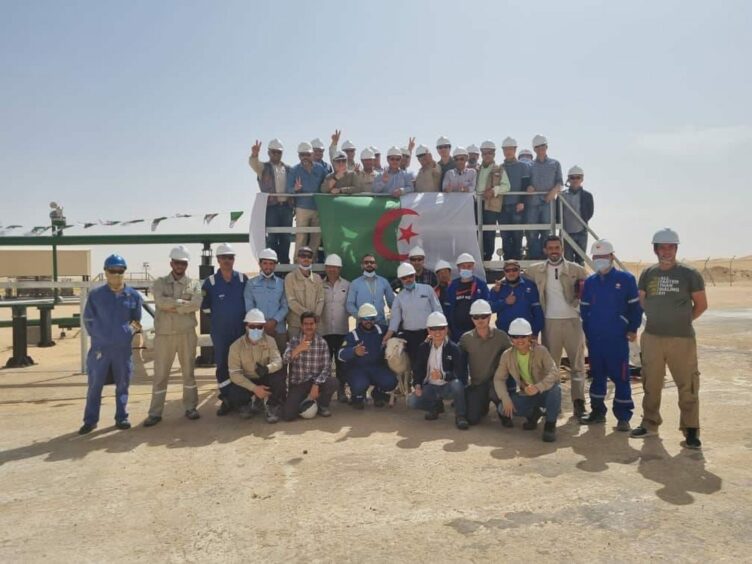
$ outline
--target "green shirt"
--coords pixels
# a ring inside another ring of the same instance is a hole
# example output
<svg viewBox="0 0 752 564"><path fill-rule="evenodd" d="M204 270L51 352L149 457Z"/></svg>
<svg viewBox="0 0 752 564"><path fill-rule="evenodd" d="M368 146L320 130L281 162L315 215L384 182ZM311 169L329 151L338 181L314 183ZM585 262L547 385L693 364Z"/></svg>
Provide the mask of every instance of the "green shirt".
<svg viewBox="0 0 752 564"><path fill-rule="evenodd" d="M482 193L484 192L488 182L488 178L494 167L493 163L489 164L491 165L485 166L480 163L477 174L476 187L476 193Z"/></svg>
<svg viewBox="0 0 752 564"><path fill-rule="evenodd" d="M530 370L530 353L523 354L518 351L515 351L516 358L520 371L520 376L525 384L530 385L534 384L533 378L531 377Z"/></svg>
<svg viewBox="0 0 752 564"><path fill-rule="evenodd" d="M694 268L678 263L669 270L661 270L657 264L647 268L640 274L638 289L645 292L644 309L646 316L646 332L654 335L680 337L694 337L694 331L692 325L692 310L693 306L691 294L705 289L704 281L701 274Z"/></svg>

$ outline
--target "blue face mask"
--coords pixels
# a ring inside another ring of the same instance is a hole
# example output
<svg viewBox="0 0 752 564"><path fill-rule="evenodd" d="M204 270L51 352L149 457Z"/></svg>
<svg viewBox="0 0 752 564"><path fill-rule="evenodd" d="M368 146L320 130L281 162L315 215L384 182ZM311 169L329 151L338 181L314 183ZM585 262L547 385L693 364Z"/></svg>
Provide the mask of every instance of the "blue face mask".
<svg viewBox="0 0 752 564"><path fill-rule="evenodd" d="M248 336L251 341L256 342L260 341L262 338L264 333L263 329L258 329L254 328L252 329L248 329L247 332Z"/></svg>
<svg viewBox="0 0 752 564"><path fill-rule="evenodd" d="M601 258L593 260L594 266L597 271L601 273L606 273L611 267L611 259L606 259Z"/></svg>
<svg viewBox="0 0 752 564"><path fill-rule="evenodd" d="M416 284L415 282L410 282L412 283L403 284L404 288L408 290L411 290L415 288Z"/></svg>
<svg viewBox="0 0 752 564"><path fill-rule="evenodd" d="M463 269L459 271L459 273L461 278L466 280L472 278L473 274L472 270L467 269Z"/></svg>

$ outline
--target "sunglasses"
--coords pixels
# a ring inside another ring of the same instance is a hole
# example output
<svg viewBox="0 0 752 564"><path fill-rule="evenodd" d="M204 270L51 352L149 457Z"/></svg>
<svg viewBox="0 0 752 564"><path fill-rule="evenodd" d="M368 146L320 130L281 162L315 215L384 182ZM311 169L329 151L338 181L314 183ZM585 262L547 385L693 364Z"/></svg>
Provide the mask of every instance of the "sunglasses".
<svg viewBox="0 0 752 564"><path fill-rule="evenodd" d="M518 272L521 270L518 268L505 268L504 271L505 273L514 272Z"/></svg>
<svg viewBox="0 0 752 564"><path fill-rule="evenodd" d="M124 270L114 269L109 269L108 268L107 273L112 274L122 275L125 271Z"/></svg>
<svg viewBox="0 0 752 564"><path fill-rule="evenodd" d="M362 316L361 321L368 322L374 322L378 319L377 318L376 316L369 316L367 317L363 317Z"/></svg>
<svg viewBox="0 0 752 564"><path fill-rule="evenodd" d="M447 327L445 326L438 326L434 327L428 327L428 330L431 331L442 331L447 329Z"/></svg>
<svg viewBox="0 0 752 564"><path fill-rule="evenodd" d="M490 318L490 314L479 314L477 315L473 315L470 317L474 320L481 320Z"/></svg>
<svg viewBox="0 0 752 564"><path fill-rule="evenodd" d="M376 261L374 260L366 260L362 261L362 264L376 264Z"/></svg>
<svg viewBox="0 0 752 564"><path fill-rule="evenodd" d="M224 260L233 261L235 260L235 256L233 255L219 255L216 257L220 260Z"/></svg>
<svg viewBox="0 0 752 564"><path fill-rule="evenodd" d="M515 340L528 339L526 338L531 337L528 335L509 335L510 339Z"/></svg>
<svg viewBox="0 0 752 564"><path fill-rule="evenodd" d="M583 179L583 176L581 175L572 175L568 177L571 180L579 179L579 180Z"/></svg>
<svg viewBox="0 0 752 564"><path fill-rule="evenodd" d="M247 328L252 329L263 329L265 325L261 324L249 324L248 323Z"/></svg>

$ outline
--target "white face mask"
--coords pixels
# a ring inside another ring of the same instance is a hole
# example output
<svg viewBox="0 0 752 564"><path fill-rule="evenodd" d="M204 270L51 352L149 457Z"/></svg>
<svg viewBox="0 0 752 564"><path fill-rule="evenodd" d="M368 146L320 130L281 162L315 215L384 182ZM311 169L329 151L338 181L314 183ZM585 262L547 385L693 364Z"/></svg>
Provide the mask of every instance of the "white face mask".
<svg viewBox="0 0 752 564"><path fill-rule="evenodd" d="M263 336L264 332L263 329L259 329L253 328L255 329L249 329L247 330L248 336L251 341L256 342L260 341Z"/></svg>
<svg viewBox="0 0 752 564"><path fill-rule="evenodd" d="M271 273L267 274L263 272L261 273L264 278L269 279L273 278L274 276L274 272L272 271Z"/></svg>
<svg viewBox="0 0 752 564"><path fill-rule="evenodd" d="M113 290L121 290L124 286L124 274L113 273L109 272L105 272L105 275L108 286Z"/></svg>
<svg viewBox="0 0 752 564"><path fill-rule="evenodd" d="M599 259L593 259L594 267L598 272L602 273L606 273L610 269L612 265L612 261L609 259L599 258Z"/></svg>
<svg viewBox="0 0 752 564"><path fill-rule="evenodd" d="M372 278L376 275L375 271L370 272L366 271L363 271L363 276L367 277L368 278Z"/></svg>
<svg viewBox="0 0 752 564"><path fill-rule="evenodd" d="M312 269L312 265L304 265L300 264L299 267L301 269L305 271L309 271Z"/></svg>
<svg viewBox="0 0 752 564"><path fill-rule="evenodd" d="M460 276L463 280L467 280L473 277L473 271L468 269L463 269L459 271Z"/></svg>

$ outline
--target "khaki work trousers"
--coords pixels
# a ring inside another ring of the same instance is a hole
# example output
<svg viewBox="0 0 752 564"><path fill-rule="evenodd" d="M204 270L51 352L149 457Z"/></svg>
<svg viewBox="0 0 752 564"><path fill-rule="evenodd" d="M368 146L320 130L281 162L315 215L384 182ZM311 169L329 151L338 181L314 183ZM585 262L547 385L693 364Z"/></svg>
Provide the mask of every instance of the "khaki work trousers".
<svg viewBox="0 0 752 564"><path fill-rule="evenodd" d="M197 340L197 336L195 332L184 334L156 335L154 343L154 373L152 398L148 414L152 416L161 417L163 412L170 372L176 355L177 355L181 368L183 385L183 406L185 410L195 409L198 404L198 398L197 387L194 374L194 370Z"/></svg>
<svg viewBox="0 0 752 564"><path fill-rule="evenodd" d="M642 404L643 408L642 426L651 431L656 431L663 421L660 414L661 397L668 366L678 391L678 403L680 411L680 430L686 432L687 428L699 429L699 376L696 341L694 337L680 337L658 336L643 332L641 338L642 372L644 395Z"/></svg>
<svg viewBox="0 0 752 564"><path fill-rule="evenodd" d="M319 217L317 210L311 210L298 207L295 212L296 222L296 227L316 227L320 226ZM313 251L315 258L321 239L321 233L296 233L295 239L296 245L296 255L299 248L305 246L310 247Z"/></svg>
<svg viewBox="0 0 752 564"><path fill-rule="evenodd" d="M585 400L585 373L584 360L585 356L584 347L585 340L580 318L554 319L546 318L542 336L542 342L551 355L558 369L561 363L562 351L565 350L570 364L571 386L571 400Z"/></svg>

